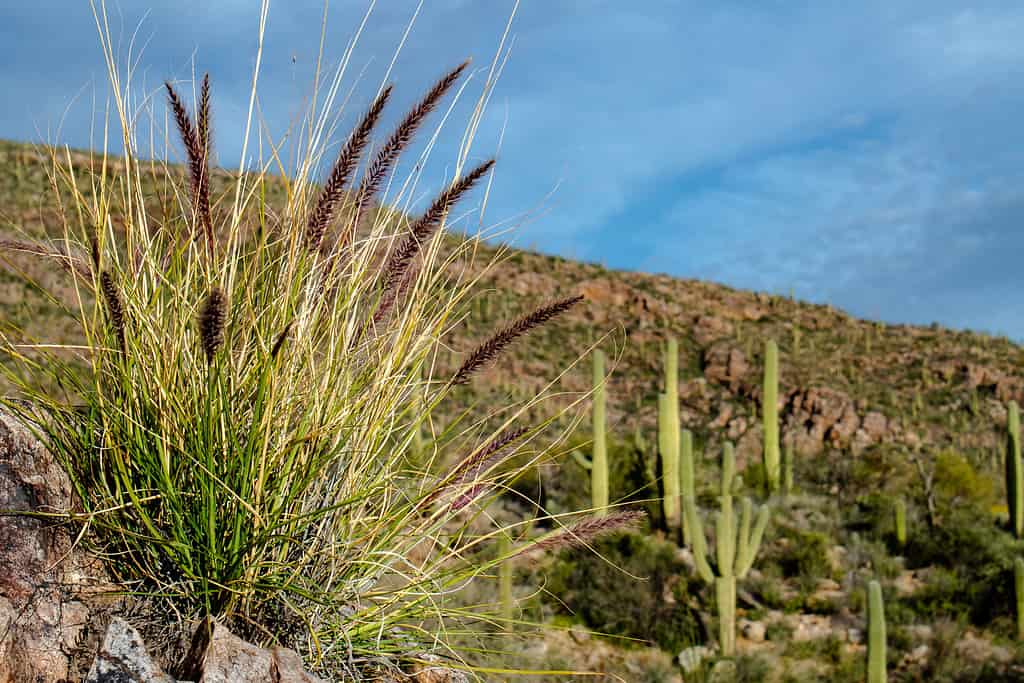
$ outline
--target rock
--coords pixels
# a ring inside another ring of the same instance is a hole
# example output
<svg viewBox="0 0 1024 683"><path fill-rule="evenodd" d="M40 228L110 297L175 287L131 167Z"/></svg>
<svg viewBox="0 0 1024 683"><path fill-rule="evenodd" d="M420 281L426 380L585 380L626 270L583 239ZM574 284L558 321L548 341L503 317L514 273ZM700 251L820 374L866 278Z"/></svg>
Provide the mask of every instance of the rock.
<svg viewBox="0 0 1024 683"><path fill-rule="evenodd" d="M151 659L138 632L123 619L115 617L110 623L100 649L86 678L84 683L175 683L175 680L163 672Z"/></svg>
<svg viewBox="0 0 1024 683"><path fill-rule="evenodd" d="M113 601L102 595L111 588L98 562L73 549L68 527L58 526L40 518L7 515L0 518L0 682L82 680L99 643L104 609ZM72 508L71 486L68 478L51 454L15 418L0 414L0 509L58 513Z"/></svg>
<svg viewBox="0 0 1024 683"><path fill-rule="evenodd" d="M754 643L761 643L765 641L766 637L766 626L763 622L741 619L738 624L739 631L745 639Z"/></svg>
<svg viewBox="0 0 1024 683"><path fill-rule="evenodd" d="M710 315L701 315L697 320L693 330L694 339L703 347L709 346L712 342L725 338L731 338L734 333L733 325L729 322L718 317Z"/></svg>
<svg viewBox="0 0 1024 683"><path fill-rule="evenodd" d="M832 634L831 618L827 615L799 614L795 616L792 639L797 642L822 639L827 637Z"/></svg>
<svg viewBox="0 0 1024 683"><path fill-rule="evenodd" d="M575 643L582 644L589 641L591 636L590 632L586 628L579 624L573 624L569 631L570 636Z"/></svg>
<svg viewBox="0 0 1024 683"><path fill-rule="evenodd" d="M963 659L975 662L989 662L1005 664L1013 660L1013 653L1006 647L994 644L990 641L977 635L971 630L966 630L955 644L956 654Z"/></svg>
<svg viewBox="0 0 1024 683"><path fill-rule="evenodd" d="M821 453L827 444L836 447L848 444L860 425L853 401L843 392L823 387L816 387L794 391L789 394L784 411L787 435L793 439L796 452L805 455L816 455Z"/></svg>
<svg viewBox="0 0 1024 683"><path fill-rule="evenodd" d="M469 677L463 672L448 668L439 663L443 661L437 655L419 655L419 660L414 667L412 680L416 683L469 683Z"/></svg>
<svg viewBox="0 0 1024 683"><path fill-rule="evenodd" d="M926 583L920 579L914 571L903 571L896 578L892 584L899 595L904 596L912 594L924 587Z"/></svg>
<svg viewBox="0 0 1024 683"><path fill-rule="evenodd" d="M201 683L322 683L321 679L305 671L299 655L290 649L279 647L264 649L240 639L223 626L214 621L208 629L203 624L197 629L189 656L184 667L185 675L196 679Z"/></svg>
<svg viewBox="0 0 1024 683"><path fill-rule="evenodd" d="M879 443L889 432L889 422L885 415L876 411L869 411L864 417L861 424L861 427L873 443Z"/></svg>
<svg viewBox="0 0 1024 683"><path fill-rule="evenodd" d="M756 422L741 435L736 443L735 452L737 471L741 472L745 470L748 464L761 462L763 457L763 444L764 438L762 422Z"/></svg>
<svg viewBox="0 0 1024 683"><path fill-rule="evenodd" d="M729 342L719 342L705 350L703 360L705 368L704 375L708 381L727 386L734 393L738 392L742 386L743 382L750 370L750 366L742 350L730 347Z"/></svg>
<svg viewBox="0 0 1024 683"><path fill-rule="evenodd" d="M707 646L695 646L683 650L679 653L678 658L679 665L685 673L691 673L699 669L704 661L713 655L711 651Z"/></svg>

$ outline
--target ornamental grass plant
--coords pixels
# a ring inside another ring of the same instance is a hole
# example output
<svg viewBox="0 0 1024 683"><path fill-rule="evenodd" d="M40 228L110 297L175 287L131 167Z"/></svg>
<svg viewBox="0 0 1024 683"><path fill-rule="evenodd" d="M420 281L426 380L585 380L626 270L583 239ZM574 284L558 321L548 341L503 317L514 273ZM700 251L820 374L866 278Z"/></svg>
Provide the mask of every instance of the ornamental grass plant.
<svg viewBox="0 0 1024 683"><path fill-rule="evenodd" d="M49 243L8 240L3 247L53 260L67 271L69 312L80 328L82 344L54 345L5 332L3 350L18 363L6 372L20 393L4 403L42 438L69 473L79 507L52 514L73 524L78 540L100 556L125 591L156 604L182 622L211 618L256 641L296 647L312 667L350 681L379 659L432 649L462 662L459 652L450 651L448 633L474 620L498 620L498 612L453 606L446 596L511 556L577 543L637 521L631 512L563 526L548 536L529 540L525 519L506 554L492 552L508 528L478 532L472 522L489 499L549 452L551 437L538 438L548 424L521 425L526 406L512 407L483 424L453 425L412 458L413 446L448 395L520 337L579 302L571 295L520 318L483 341L451 376L436 376L441 339L467 312L476 279L464 265L476 255L477 238L453 239L443 227L461 201L483 196L495 160L471 152L474 132L501 63L490 70L448 178L421 207L418 174L396 179L395 166L417 133L448 118L447 103L466 94L467 62L439 78L389 133L378 130L395 91L385 83L362 112L335 111L352 46L332 78L321 80L299 136L299 160L288 169L277 142L254 135L258 77L254 74L245 131L215 130L215 88L205 76L190 99L172 82L144 97L156 122L166 102L166 138L182 152L184 167L140 151L133 74L121 69L102 6L95 8L124 155L97 152L83 162L66 150L51 150L51 183L61 203L63 238ZM214 139L231 135L243 137L242 165L235 174L213 168ZM337 150L329 145L335 115L353 122L351 132ZM258 168L245 168L248 151L259 142ZM271 188L283 188L283 202L270 202ZM265 2L260 15L260 44L268 12Z"/></svg>

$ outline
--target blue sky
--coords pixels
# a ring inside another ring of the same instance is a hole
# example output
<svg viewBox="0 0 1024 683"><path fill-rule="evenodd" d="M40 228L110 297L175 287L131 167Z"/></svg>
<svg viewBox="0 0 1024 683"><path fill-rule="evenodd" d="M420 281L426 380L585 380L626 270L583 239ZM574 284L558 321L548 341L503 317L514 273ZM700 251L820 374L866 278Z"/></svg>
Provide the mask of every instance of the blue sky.
<svg viewBox="0 0 1024 683"><path fill-rule="evenodd" d="M502 144L484 223L517 222L516 244L616 267L705 279L837 305L858 316L894 322L939 323L1024 338L1024 5L1018 2L862 2L522 0L512 26L511 54L480 129L472 155L479 160ZM102 110L108 84L88 0L36 0L0 8L0 85L7 101L0 113L0 137L89 146L94 113ZM154 110L163 115L159 86L164 78L190 80L193 68L211 71L217 148L222 164L237 166L256 42L257 0L124 0L107 5L113 29L127 42L136 31L139 92L157 94ZM445 182L473 93L478 93L514 3L510 0L425 0L391 76L397 87L393 114L412 102L440 73L470 55L476 72L423 176L424 188ZM282 135L308 95L324 8L320 0L272 1L259 91L262 114L272 134ZM343 132L374 95L418 2L379 0L367 24L342 88L356 87L340 124ZM327 61L337 63L368 5L365 0L333 0L328 7Z"/></svg>

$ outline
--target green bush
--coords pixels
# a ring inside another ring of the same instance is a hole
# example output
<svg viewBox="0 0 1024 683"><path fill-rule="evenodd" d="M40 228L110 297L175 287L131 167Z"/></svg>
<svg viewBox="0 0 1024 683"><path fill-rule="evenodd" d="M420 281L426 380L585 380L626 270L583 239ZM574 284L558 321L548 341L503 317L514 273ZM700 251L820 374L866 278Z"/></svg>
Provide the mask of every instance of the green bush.
<svg viewBox="0 0 1024 683"><path fill-rule="evenodd" d="M925 588L919 597L906 597L914 608L928 614L942 615L948 608L951 619L958 614L966 615L972 624L985 626L999 616L1011 614L1014 604L1013 561L1024 549L1024 543L1017 541L987 520L966 512L952 514L942 525L924 533L914 534L908 540L905 555L909 569L933 566L945 571L936 572L937 584Z"/></svg>
<svg viewBox="0 0 1024 683"><path fill-rule="evenodd" d="M678 559L675 544L647 535L632 533L592 545L596 553L584 549L568 551L559 558L549 575L548 592L552 596L551 605L555 610L568 610L594 631L648 641L675 655L684 648L703 642L705 638L696 612L692 606L687 584L688 568Z"/></svg>
<svg viewBox="0 0 1024 683"><path fill-rule="evenodd" d="M778 566L785 578L801 578L812 582L831 577L831 567L827 556L832 544L828 536L819 532L798 530L787 526L778 532L780 538L787 539L785 543L772 544L762 565L774 564Z"/></svg>

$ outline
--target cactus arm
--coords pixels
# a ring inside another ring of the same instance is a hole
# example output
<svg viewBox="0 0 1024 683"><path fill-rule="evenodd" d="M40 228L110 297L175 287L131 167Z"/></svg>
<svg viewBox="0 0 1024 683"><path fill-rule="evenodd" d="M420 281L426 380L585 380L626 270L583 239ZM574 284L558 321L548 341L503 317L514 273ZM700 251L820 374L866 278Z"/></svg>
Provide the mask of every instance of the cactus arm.
<svg viewBox="0 0 1024 683"><path fill-rule="evenodd" d="M577 449L574 449L571 453L574 460L582 467L586 470L591 470L592 466L592 462Z"/></svg>
<svg viewBox="0 0 1024 683"><path fill-rule="evenodd" d="M707 559L707 549L703 526L693 498L683 498L683 506L691 533L691 545L698 574L706 583L710 584L714 583L715 575Z"/></svg>
<svg viewBox="0 0 1024 683"><path fill-rule="evenodd" d="M751 569L762 542L765 531L770 520L771 510L770 505L763 505L758 512L752 535L747 543L748 553L745 563L738 568L737 575L740 578L744 578Z"/></svg>
<svg viewBox="0 0 1024 683"><path fill-rule="evenodd" d="M741 505L740 522L738 526L736 541L737 552L735 560L735 572L738 576L741 568L747 565L750 548L752 514L752 501L747 497L741 498Z"/></svg>
<svg viewBox="0 0 1024 683"><path fill-rule="evenodd" d="M685 497L695 497L695 475L693 445L693 434L689 429L685 429L681 433L680 470L680 477L681 495Z"/></svg>

